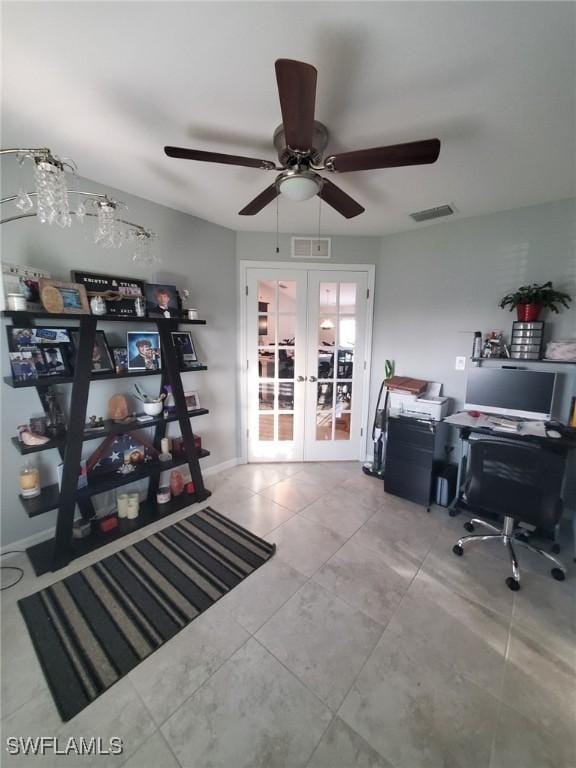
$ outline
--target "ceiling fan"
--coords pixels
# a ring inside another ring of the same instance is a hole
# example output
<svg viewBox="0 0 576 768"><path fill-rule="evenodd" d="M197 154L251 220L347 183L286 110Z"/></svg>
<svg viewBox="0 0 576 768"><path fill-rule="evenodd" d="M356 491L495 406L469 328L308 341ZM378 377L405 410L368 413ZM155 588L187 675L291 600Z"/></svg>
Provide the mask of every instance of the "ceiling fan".
<svg viewBox="0 0 576 768"><path fill-rule="evenodd" d="M280 171L275 181L240 211L239 215L250 216L258 213L281 193L291 199L300 201L309 199L316 195L346 218L352 218L365 211L363 207L335 184L320 175L318 170L336 173L435 163L440 151L440 142L437 138L383 147L370 148L327 156L322 163L322 155L328 143L328 129L314 118L317 75L317 69L309 64L288 59L277 59L275 66L283 122L274 132L273 143L277 151L280 165L268 160L168 146L163 149L169 157Z"/></svg>

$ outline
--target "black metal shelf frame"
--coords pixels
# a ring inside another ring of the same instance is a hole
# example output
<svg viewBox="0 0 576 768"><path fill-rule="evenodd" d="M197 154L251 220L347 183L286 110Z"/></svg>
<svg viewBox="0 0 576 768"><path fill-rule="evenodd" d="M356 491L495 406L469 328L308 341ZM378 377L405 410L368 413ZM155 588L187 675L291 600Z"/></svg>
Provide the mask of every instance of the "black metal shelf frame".
<svg viewBox="0 0 576 768"><path fill-rule="evenodd" d="M29 548L27 552L37 575L62 568L76 557L145 525L189 504L209 498L210 493L204 485L199 459L210 454L205 450L197 451L190 418L191 414L186 405L178 357L171 336L180 323L202 325L206 322L199 320L153 318L136 318L121 316L64 315L41 312L30 313L6 311L1 314L22 327L31 325L32 319L62 319L78 321L78 349L73 377L54 377L48 382L24 382L28 386L35 386L42 402L46 386L59 383L72 383L69 425L65 441L56 441L45 448L57 447L63 459L63 470L60 489L56 486L48 486L37 499L20 499L31 517L56 508L58 512L54 539ZM171 385L175 406L175 416L142 423L132 422L126 429L134 429L155 426L154 445L158 450L168 422L178 421L183 439L185 454L182 459L167 463L155 462L124 477L119 475L109 479L92 482L87 489L77 489L83 441L107 435L112 429L88 435L85 430L88 396L91 381L152 374L162 376L162 383ZM98 321L146 322L156 324L162 350L163 370L158 372L128 372L124 374L91 374L91 359ZM149 476L148 495L137 523L127 526L124 520L114 534L104 536L93 533L80 545L72 536L72 527L77 503L83 518L93 518L95 513L91 496L136 480ZM195 490L194 496L185 495L166 505L156 505L156 495L162 470L187 464ZM199 366L189 370L206 370L206 366Z"/></svg>

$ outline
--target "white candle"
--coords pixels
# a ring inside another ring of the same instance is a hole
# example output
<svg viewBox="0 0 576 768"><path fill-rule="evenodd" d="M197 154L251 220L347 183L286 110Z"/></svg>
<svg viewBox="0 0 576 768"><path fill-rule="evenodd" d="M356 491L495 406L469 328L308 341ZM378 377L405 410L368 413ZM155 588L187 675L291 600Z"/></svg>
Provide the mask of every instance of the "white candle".
<svg viewBox="0 0 576 768"><path fill-rule="evenodd" d="M126 518L128 515L128 494L125 493L117 495L117 502L118 518Z"/></svg>
<svg viewBox="0 0 576 768"><path fill-rule="evenodd" d="M166 437L161 439L161 453L166 454L170 453L170 445L169 438Z"/></svg>
<svg viewBox="0 0 576 768"><path fill-rule="evenodd" d="M127 519L136 519L139 514L139 497L138 493L128 494L127 501Z"/></svg>

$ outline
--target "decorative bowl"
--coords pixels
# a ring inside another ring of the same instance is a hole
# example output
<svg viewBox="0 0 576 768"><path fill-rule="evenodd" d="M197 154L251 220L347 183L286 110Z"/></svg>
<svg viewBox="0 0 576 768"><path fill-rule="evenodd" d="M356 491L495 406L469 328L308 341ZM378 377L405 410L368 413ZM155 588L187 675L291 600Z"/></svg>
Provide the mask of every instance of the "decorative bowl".
<svg viewBox="0 0 576 768"><path fill-rule="evenodd" d="M150 402L146 402L142 403L145 414L152 416L157 416L162 412L163 408L163 403L162 399L157 401Z"/></svg>

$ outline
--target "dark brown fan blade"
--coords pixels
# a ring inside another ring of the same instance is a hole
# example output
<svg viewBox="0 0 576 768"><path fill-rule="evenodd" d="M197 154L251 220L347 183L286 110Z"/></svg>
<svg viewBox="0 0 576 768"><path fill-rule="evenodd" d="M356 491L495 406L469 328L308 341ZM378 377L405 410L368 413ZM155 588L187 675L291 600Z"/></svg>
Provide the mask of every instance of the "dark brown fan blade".
<svg viewBox="0 0 576 768"><path fill-rule="evenodd" d="M318 194L318 196L346 218L352 218L364 212L364 208L346 193L330 181L324 178L322 187Z"/></svg>
<svg viewBox="0 0 576 768"><path fill-rule="evenodd" d="M238 215L249 216L254 215L258 213L278 196L279 192L276 185L272 184L262 192L240 211Z"/></svg>
<svg viewBox="0 0 576 768"><path fill-rule="evenodd" d="M217 163L257 168L268 170L272 170L276 167L274 162L259 159L198 150L168 146L164 146L164 150L167 156L175 158Z"/></svg>
<svg viewBox="0 0 576 768"><path fill-rule="evenodd" d="M330 164L332 169L338 172L344 172L375 169L433 163L437 160L440 150L440 142L438 138L427 140L407 143L383 147L379 147L343 153L333 156Z"/></svg>
<svg viewBox="0 0 576 768"><path fill-rule="evenodd" d="M313 66L305 63L287 59L278 59L275 63L276 75L281 107L283 123L287 145L294 150L307 151L312 147L316 91L317 71Z"/></svg>

